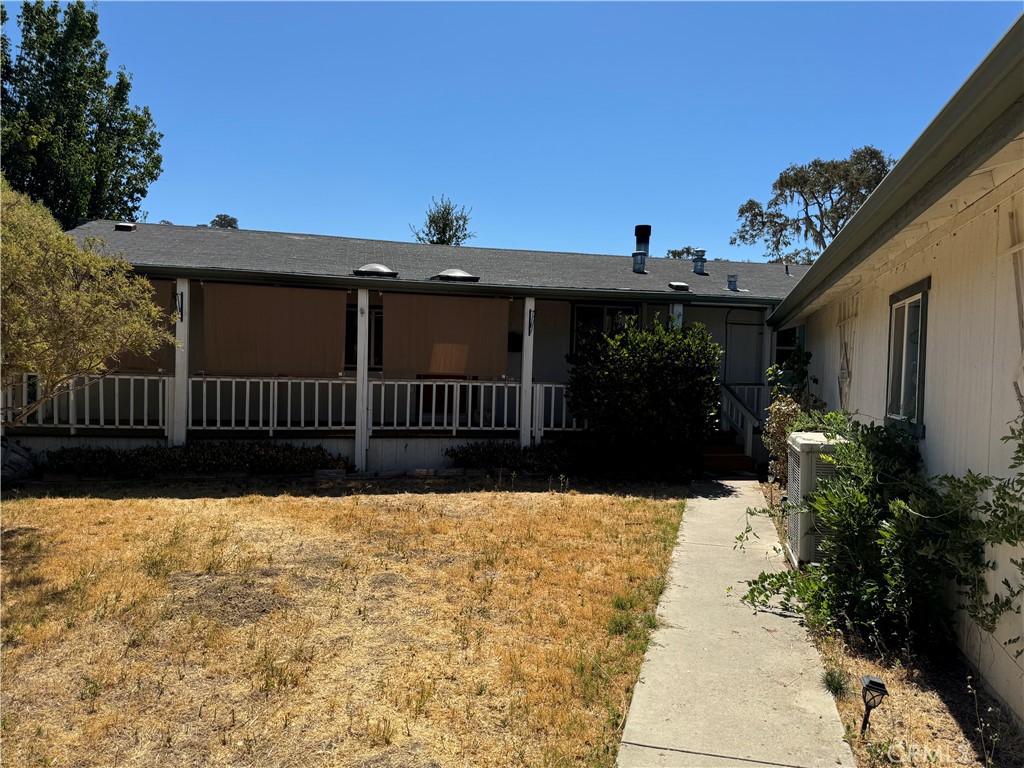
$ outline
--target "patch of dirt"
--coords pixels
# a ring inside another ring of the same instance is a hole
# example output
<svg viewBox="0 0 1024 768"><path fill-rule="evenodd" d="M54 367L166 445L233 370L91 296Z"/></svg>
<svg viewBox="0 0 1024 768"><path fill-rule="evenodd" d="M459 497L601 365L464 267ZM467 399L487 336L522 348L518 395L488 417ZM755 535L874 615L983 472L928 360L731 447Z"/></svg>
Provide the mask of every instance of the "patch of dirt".
<svg viewBox="0 0 1024 768"><path fill-rule="evenodd" d="M290 607L293 603L290 599L275 592L268 582L279 573L274 569L261 569L259 578L243 578L234 574L217 575L184 572L173 574L169 577L177 610L185 614L194 613L202 616L216 615L223 624L232 627L238 627L257 620L271 613Z"/></svg>

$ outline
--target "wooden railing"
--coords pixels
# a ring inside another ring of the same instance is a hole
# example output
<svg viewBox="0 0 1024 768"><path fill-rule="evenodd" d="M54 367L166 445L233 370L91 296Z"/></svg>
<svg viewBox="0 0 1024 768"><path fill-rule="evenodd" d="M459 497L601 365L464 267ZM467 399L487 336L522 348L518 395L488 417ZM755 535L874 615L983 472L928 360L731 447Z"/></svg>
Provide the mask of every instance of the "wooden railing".
<svg viewBox="0 0 1024 768"><path fill-rule="evenodd" d="M113 374L101 377L82 376L72 380L69 387L31 413L18 427L45 427L68 428L73 435L81 429L107 429L158 430L166 432L167 398L169 377L161 375ZM2 397L3 420L8 423L36 402L43 388L37 377L31 374L23 374L20 380L4 389Z"/></svg>
<svg viewBox="0 0 1024 768"><path fill-rule="evenodd" d="M352 431L356 421L356 380L349 378L279 378L224 376L195 376L188 378L188 430L261 431L272 435L277 431ZM370 433L403 430L447 432L519 431L521 382L509 380L491 381L445 379L433 380L410 379L369 381ZM77 382L75 391L65 392L32 414L25 427L69 427L72 433L81 428L158 429L167 432L169 376L118 374ZM567 384L540 381L534 384L531 423L536 440L546 432L582 429L570 412L566 396ZM38 388L36 377L27 375L3 392L4 419L34 402Z"/></svg>
<svg viewBox="0 0 1024 768"><path fill-rule="evenodd" d="M341 430L354 428L356 382L350 379L326 378L254 378L201 376L189 378L188 424L190 429L238 430L268 431L271 436L275 430Z"/></svg>
<svg viewBox="0 0 1024 768"><path fill-rule="evenodd" d="M406 430L448 431L454 435L461 431L519 430L519 382L506 380L494 381L455 380L449 379L417 380L379 380L370 382L370 395L371 431Z"/></svg>
<svg viewBox="0 0 1024 768"><path fill-rule="evenodd" d="M721 409L720 413L723 427L727 429L733 429L742 437L745 455L752 457L754 453L754 432L760 426L762 409L756 395L752 391L755 385L740 385L745 391L737 391L737 385L722 384L721 389ZM755 410L747 404L750 400L754 401ZM763 392L763 387L758 386L758 391Z"/></svg>
<svg viewBox="0 0 1024 768"><path fill-rule="evenodd" d="M578 423L569 409L566 394L568 385L560 383L535 383L533 405L534 412L533 425L535 438L539 441L546 431L571 431L580 429L584 426Z"/></svg>

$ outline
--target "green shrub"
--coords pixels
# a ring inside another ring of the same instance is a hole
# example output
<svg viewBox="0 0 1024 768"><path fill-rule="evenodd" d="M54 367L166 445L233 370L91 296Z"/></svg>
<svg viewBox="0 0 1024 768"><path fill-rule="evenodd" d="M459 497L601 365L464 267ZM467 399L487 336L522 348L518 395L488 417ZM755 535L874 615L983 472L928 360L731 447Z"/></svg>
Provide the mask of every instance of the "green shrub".
<svg viewBox="0 0 1024 768"><path fill-rule="evenodd" d="M345 468L346 461L331 454L322 447L301 447L288 444L252 441L213 442L200 441L180 446L146 446L124 450L107 448L71 447L47 452L42 465L46 472L115 479L147 479L160 475L240 473L252 475L289 475L308 474L317 469Z"/></svg>
<svg viewBox="0 0 1024 768"><path fill-rule="evenodd" d="M803 412L797 402L787 394L772 400L767 410L767 414L762 434L762 439L769 454L769 474L773 475L783 487L787 484L788 474L788 454L787 441L795 423Z"/></svg>
<svg viewBox="0 0 1024 768"><path fill-rule="evenodd" d="M502 468L521 473L553 476L562 475L589 476L591 463L589 458L593 452L592 443L581 435L562 435L556 440L522 448L516 441L496 440L472 443L446 448L443 453L451 462L457 468L494 470Z"/></svg>
<svg viewBox="0 0 1024 768"><path fill-rule="evenodd" d="M594 438L607 446L603 454L611 462L628 461L634 474L672 475L699 465L705 440L715 428L720 394L717 378L722 351L702 324L681 327L654 322L650 327L640 327L633 318L627 318L621 331L585 338L568 360L571 364L567 400L577 420L586 421Z"/></svg>
<svg viewBox="0 0 1024 768"><path fill-rule="evenodd" d="M841 630L884 651L924 645L951 639L954 607L962 608L984 629L991 631L1007 611L1019 612L1024 583L1013 584L1005 579L1002 594L990 595L985 584L985 573L995 566L985 560L985 545L999 543L1020 544L1024 539L1024 432L1018 425L1010 435L1018 444L1010 479L998 480L969 473L964 477L942 476L926 482L915 439L897 427L868 426L847 422L834 458L837 473L821 480L808 501L822 537L821 563L796 571L763 574L749 582L744 601L760 607L777 601L783 608L800 610L811 625ZM947 598L949 586L954 584L959 599L952 606ZM831 417L823 423L836 427L840 418ZM1024 576L1024 562L1014 562Z"/></svg>

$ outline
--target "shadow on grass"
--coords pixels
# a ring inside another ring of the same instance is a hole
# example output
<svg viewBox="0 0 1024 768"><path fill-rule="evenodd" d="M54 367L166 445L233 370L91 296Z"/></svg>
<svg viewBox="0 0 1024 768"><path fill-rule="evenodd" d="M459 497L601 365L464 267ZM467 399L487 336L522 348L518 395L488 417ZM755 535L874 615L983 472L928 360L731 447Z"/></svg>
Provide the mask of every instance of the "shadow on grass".
<svg viewBox="0 0 1024 768"><path fill-rule="evenodd" d="M971 747L977 762L995 768L1021 768L1024 754L1024 731L1019 728L1004 706L986 691L959 652L954 649L950 649L934 659L921 661L918 666L921 687L934 690L964 733L971 736Z"/></svg>
<svg viewBox="0 0 1024 768"><path fill-rule="evenodd" d="M318 481L307 478L285 478L225 477L116 481L103 479L72 481L36 481L23 483L16 489L5 489L7 499L24 498L82 498L116 500L169 498L186 499L212 498L225 499L252 495L332 498L357 495L435 494L489 492L556 493L570 492L656 499L679 499L690 495L688 484L635 480L562 480L558 478L512 477L506 474L489 476L367 478Z"/></svg>

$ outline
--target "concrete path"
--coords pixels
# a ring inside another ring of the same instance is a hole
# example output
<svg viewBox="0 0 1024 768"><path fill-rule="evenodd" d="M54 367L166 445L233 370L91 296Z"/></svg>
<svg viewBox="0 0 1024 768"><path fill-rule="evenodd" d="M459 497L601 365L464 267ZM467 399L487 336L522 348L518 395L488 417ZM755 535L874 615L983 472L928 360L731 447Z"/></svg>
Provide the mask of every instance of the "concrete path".
<svg viewBox="0 0 1024 768"><path fill-rule="evenodd" d="M754 611L740 602L744 580L756 577L762 570L782 568L784 556L771 550L779 542L772 522L763 516L750 518L758 537L747 542L744 550L734 549L735 537L746 526L745 509L765 506L756 480L694 483L686 509L666 588L658 608L660 625L645 658L626 722L617 764L621 768L665 766L696 768L783 766L794 768L830 768L854 765L833 700L821 684L822 667L818 655L795 617Z"/></svg>

